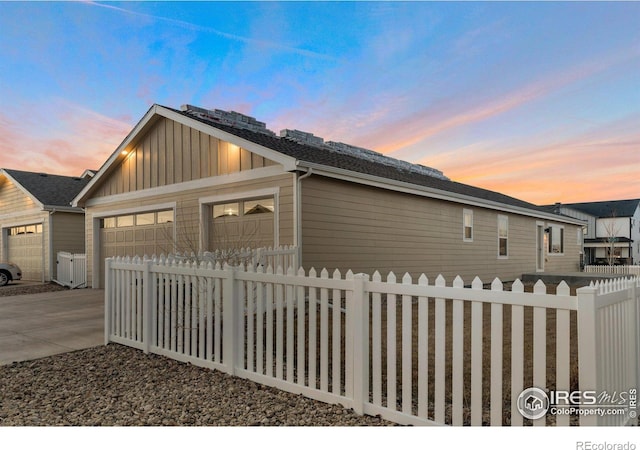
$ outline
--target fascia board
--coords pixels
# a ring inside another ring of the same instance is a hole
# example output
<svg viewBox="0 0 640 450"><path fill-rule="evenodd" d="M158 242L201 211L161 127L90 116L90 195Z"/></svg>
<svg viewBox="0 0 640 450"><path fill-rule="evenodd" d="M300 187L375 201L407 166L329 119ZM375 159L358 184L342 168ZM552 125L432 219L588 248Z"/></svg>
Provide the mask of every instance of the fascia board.
<svg viewBox="0 0 640 450"><path fill-rule="evenodd" d="M122 151L127 149L140 133L151 121L157 113L158 105L154 104L130 132L102 166L96 174L78 194L71 203L72 206L79 207L79 203L86 199L93 189L101 180L104 176L110 172L112 167L121 155Z"/></svg>
<svg viewBox="0 0 640 450"><path fill-rule="evenodd" d="M302 161L298 161L298 168L312 168L315 175L320 175L400 192L473 206L479 207L552 221L577 225L583 225L587 222L577 219L561 217L548 213L540 212L483 199L413 184L346 170Z"/></svg>
<svg viewBox="0 0 640 450"><path fill-rule="evenodd" d="M44 205L27 189L21 184L17 181L4 169L0 169L0 174L4 175L8 179L22 192L32 200L40 209L44 209Z"/></svg>

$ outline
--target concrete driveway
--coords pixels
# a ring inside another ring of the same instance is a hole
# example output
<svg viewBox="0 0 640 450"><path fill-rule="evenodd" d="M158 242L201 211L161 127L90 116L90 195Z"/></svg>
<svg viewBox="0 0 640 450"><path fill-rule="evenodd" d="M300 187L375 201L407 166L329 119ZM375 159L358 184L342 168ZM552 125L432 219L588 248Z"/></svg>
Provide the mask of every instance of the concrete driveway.
<svg viewBox="0 0 640 450"><path fill-rule="evenodd" d="M104 291L97 289L78 289L34 294L0 297L0 365L18 361L30 360L65 352L97 346L104 343Z"/></svg>

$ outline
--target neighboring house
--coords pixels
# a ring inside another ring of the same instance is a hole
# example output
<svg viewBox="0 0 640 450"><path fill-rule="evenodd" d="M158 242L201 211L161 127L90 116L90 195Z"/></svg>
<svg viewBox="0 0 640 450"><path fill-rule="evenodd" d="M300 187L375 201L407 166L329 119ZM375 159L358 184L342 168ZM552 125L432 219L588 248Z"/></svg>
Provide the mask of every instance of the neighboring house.
<svg viewBox="0 0 640 450"><path fill-rule="evenodd" d="M543 207L550 211L587 221L584 237L584 264L637 264L640 260L640 199L625 200L607 201L550 205Z"/></svg>
<svg viewBox="0 0 640 450"><path fill-rule="evenodd" d="M23 280L50 281L56 278L56 257L58 251L66 251L74 253L83 253L85 249L84 213L80 207L71 207L71 201L87 184L92 176L73 177L6 169L0 169L0 244L1 260L14 262L22 268Z"/></svg>
<svg viewBox="0 0 640 450"><path fill-rule="evenodd" d="M283 130L278 137L255 119L237 113L203 109L187 105L178 110L154 104L72 203L86 211L88 274L95 288L103 284L104 258L116 255L141 255L212 250L223 247L297 245L301 266L366 272L426 273L428 277L461 275L468 284L476 275L489 282L496 276L508 281L530 271L578 271L580 246L576 239L583 222L543 211L534 205L502 194L454 182L436 170L387 157L375 152L335 142L324 142L321 138L294 130ZM545 228L561 229L565 238L558 253L547 255L543 245Z"/></svg>

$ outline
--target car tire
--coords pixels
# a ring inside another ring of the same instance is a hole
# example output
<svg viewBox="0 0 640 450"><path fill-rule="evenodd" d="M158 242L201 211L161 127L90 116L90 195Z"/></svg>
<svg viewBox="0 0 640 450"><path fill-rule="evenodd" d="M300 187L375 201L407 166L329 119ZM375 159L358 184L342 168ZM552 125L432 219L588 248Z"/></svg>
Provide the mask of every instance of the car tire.
<svg viewBox="0 0 640 450"><path fill-rule="evenodd" d="M0 271L0 286L4 286L7 285L10 280L10 276L4 271Z"/></svg>

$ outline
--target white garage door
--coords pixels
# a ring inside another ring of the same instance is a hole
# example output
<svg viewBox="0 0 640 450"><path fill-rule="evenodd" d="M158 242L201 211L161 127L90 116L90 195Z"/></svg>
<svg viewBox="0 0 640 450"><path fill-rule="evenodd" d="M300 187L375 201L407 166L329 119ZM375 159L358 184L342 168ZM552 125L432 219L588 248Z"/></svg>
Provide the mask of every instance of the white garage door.
<svg viewBox="0 0 640 450"><path fill-rule="evenodd" d="M209 250L226 249L256 248L274 246L275 213L274 208L274 198L265 198L239 201L213 205L211 220L209 228Z"/></svg>
<svg viewBox="0 0 640 450"><path fill-rule="evenodd" d="M101 263L100 274L104 274L104 259L115 256L136 256L168 254L173 251L174 210L164 210L104 218L100 222L100 259Z"/></svg>
<svg viewBox="0 0 640 450"><path fill-rule="evenodd" d="M7 242L8 256L8 260L18 265L22 271L22 279L25 280L43 281L43 257L44 253L43 244L43 231L42 224L33 224L31 225L13 227L8 230Z"/></svg>

